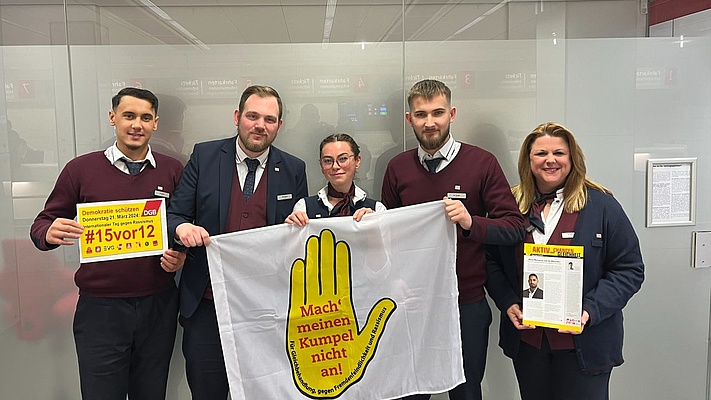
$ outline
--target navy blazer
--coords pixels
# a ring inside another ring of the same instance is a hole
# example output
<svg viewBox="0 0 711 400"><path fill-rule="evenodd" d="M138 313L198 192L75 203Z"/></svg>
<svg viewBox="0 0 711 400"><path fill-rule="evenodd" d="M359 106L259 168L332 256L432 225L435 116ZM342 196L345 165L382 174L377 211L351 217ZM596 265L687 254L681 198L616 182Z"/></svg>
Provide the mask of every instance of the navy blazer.
<svg viewBox="0 0 711 400"><path fill-rule="evenodd" d="M623 363L622 351L623 337L623 317L622 310L632 296L639 290L644 279L644 267L638 239L632 225L621 206L612 196L590 188L588 192L588 200L584 208L580 211L571 245L584 246L583 308L591 316L582 333L574 336L579 367L583 373L592 375L606 372ZM517 272L522 266L517 265L517 253L522 251L522 245L512 246L487 246L487 264L488 280L486 285L487 291L501 311L499 345L510 359L517 356L521 333L515 328L506 314L506 310L513 304L521 304L520 289Z"/></svg>
<svg viewBox="0 0 711 400"><path fill-rule="evenodd" d="M187 222L203 227L211 235L215 235L225 233L234 173L236 166L236 145L237 135L231 138L211 141L196 144L176 188L167 211L167 220L169 237L175 237L175 231L178 225ZM272 146L264 173L268 174L267 185L267 225L279 224L284 222L298 200L308 195L305 162ZM208 283L209 274L205 246L190 248L182 272L180 283L180 309L183 316L189 319L201 301Z"/></svg>

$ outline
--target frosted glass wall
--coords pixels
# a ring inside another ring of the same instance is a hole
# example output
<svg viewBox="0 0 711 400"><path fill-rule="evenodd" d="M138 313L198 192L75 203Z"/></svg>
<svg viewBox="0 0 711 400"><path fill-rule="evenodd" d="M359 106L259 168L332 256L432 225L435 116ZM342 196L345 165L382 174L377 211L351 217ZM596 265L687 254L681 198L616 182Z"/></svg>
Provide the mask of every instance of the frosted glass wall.
<svg viewBox="0 0 711 400"><path fill-rule="evenodd" d="M709 271L690 269L690 239L693 230L711 230L710 180L711 128L711 38L698 38L682 43L677 39L571 39L551 32L565 32L566 16L558 15L508 32L532 39L506 40L401 40L387 42L272 44L210 44L205 47L182 45L21 45L0 47L0 79L6 91L0 99L0 310L0 398L75 399L80 398L71 324L76 295L72 274L79 263L75 247L44 253L36 251L28 240L28 229L64 164L76 155L104 148L112 142L113 131L107 120L111 96L124 86L137 85L153 90L161 99L159 131L154 135L154 145L185 159L196 142L234 135L232 115L242 90L252 82L273 85L285 101L284 126L274 144L307 160L311 193L325 183L317 167L318 143L330 130L350 132L362 146L364 159L359 174L360 184L378 198L384 165L394 154L413 145L411 130L403 123L404 93L417 80L433 77L449 84L458 113L452 131L456 139L482 146L497 155L511 183L517 183L515 164L522 138L538 124L552 119L564 123L576 134L586 154L589 176L611 188L626 210L641 239L647 270L647 282L626 309L625 364L611 375L612 399L707 399L709 321L711 294ZM645 163L647 158L698 157L697 225L671 228L645 228ZM518 399L512 366L497 346L497 320L492 325L485 388L487 400ZM169 399L189 399L180 350L177 344L169 387ZM414 24L419 14L414 11L402 18ZM514 8L507 19L516 20Z"/></svg>

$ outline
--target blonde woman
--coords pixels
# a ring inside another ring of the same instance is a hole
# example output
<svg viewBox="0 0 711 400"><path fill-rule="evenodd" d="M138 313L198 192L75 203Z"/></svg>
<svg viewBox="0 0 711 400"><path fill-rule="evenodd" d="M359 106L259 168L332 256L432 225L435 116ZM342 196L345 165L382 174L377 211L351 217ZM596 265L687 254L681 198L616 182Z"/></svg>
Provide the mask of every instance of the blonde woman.
<svg viewBox="0 0 711 400"><path fill-rule="evenodd" d="M644 278L644 267L637 236L621 205L615 200L609 190L587 178L584 156L572 133L560 124L549 122L539 126L524 139L519 156L518 169L521 183L512 189L521 212L528 217L529 227L524 243L584 246L582 316L582 333L523 325L521 308L522 266L522 245L492 247L487 255L488 291L501 311L500 344L506 355L512 357L522 400L576 399L581 400L601 400L609 398L609 379L612 368L622 364L623 324L622 308L640 288Z"/></svg>

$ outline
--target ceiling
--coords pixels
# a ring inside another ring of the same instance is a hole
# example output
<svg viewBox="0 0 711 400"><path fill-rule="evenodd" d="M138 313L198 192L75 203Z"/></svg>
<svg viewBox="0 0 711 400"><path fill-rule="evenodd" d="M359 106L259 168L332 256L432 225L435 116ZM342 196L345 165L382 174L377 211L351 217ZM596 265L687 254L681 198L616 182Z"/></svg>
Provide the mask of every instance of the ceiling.
<svg viewBox="0 0 711 400"><path fill-rule="evenodd" d="M565 7L568 2L533 0L408 0L404 2L363 0L200 0L119 0L67 1L67 7L60 0L45 0L40 4L35 0L2 0L0 7L2 45L32 45L65 44L68 36L70 44L140 44L191 44L201 46L216 44L329 43L417 41L516 39L531 39L536 37L536 25L539 18L548 12ZM574 2L583 8L610 9L625 4L625 8L635 10L639 0L583 0ZM65 12L69 30L65 29Z"/></svg>

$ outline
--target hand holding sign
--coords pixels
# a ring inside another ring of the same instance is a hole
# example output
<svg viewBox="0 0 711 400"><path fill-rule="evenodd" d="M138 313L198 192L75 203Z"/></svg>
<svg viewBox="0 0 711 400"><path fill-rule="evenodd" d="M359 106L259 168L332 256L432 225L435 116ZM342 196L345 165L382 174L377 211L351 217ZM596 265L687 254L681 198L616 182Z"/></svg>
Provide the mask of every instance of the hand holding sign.
<svg viewBox="0 0 711 400"><path fill-rule="evenodd" d="M311 398L336 398L352 385L361 379L367 366L372 359L389 317L397 306L391 299L383 298L373 306L363 329L359 330L354 310L351 289L350 249L345 242L335 242L333 233L329 230L322 230L320 237L312 236L307 240L305 257L294 261L291 273L290 303L287 327L287 350L290 360L295 383L301 392Z"/></svg>

